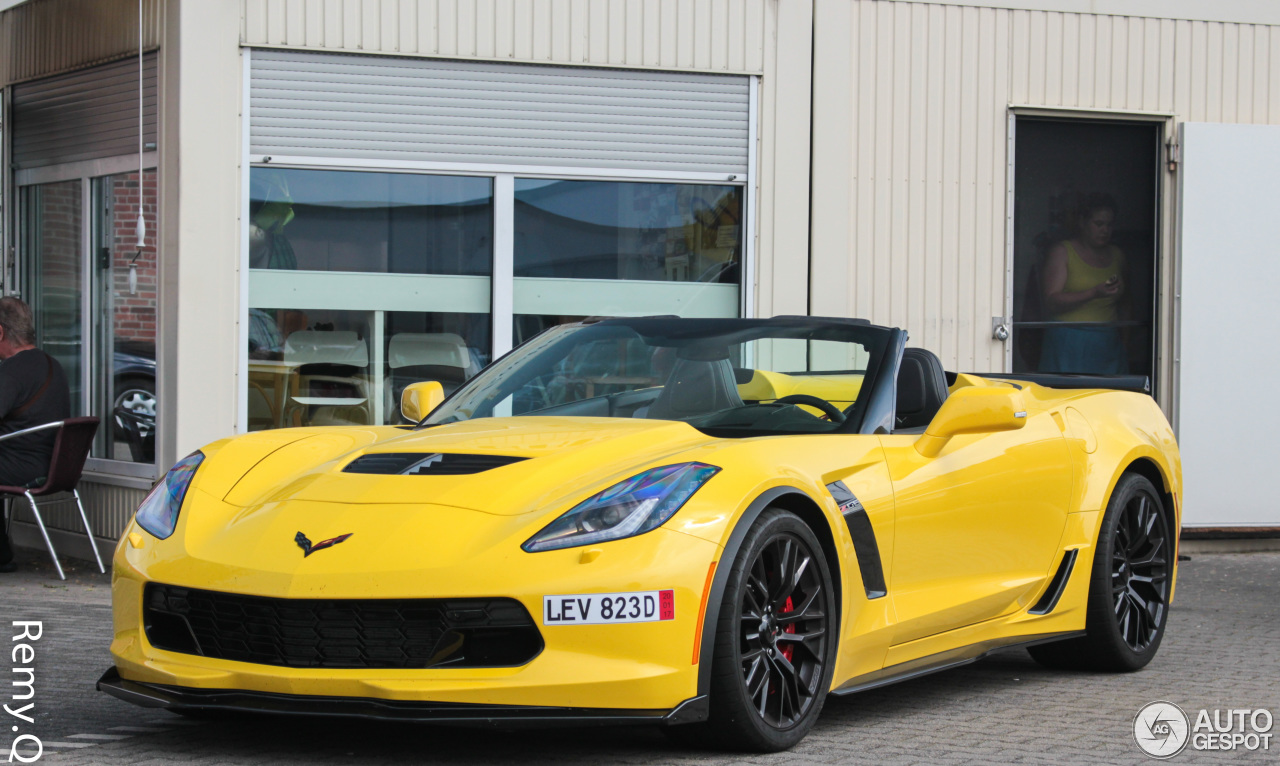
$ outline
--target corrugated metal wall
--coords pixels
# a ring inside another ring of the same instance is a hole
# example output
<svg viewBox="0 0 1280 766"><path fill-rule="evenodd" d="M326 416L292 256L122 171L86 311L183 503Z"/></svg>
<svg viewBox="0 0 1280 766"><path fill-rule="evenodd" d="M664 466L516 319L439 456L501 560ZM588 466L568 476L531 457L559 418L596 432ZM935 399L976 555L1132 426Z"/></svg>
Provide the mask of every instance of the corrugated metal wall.
<svg viewBox="0 0 1280 766"><path fill-rule="evenodd" d="M0 86L65 72L137 53L139 45L138 0L34 0L0 13ZM149 50L159 47L161 36L162 0L143 0L143 48Z"/></svg>
<svg viewBox="0 0 1280 766"><path fill-rule="evenodd" d="M138 152L138 115L139 63L135 57L15 86L12 95L13 132L12 155L14 167L20 169L130 154ZM157 139L157 54L151 52L143 57L144 141L154 144Z"/></svg>
<svg viewBox="0 0 1280 766"><path fill-rule="evenodd" d="M134 489L97 483L87 480L81 480L78 489L95 536L104 539L118 539L128 524L135 510L146 494L146 490ZM83 534L83 525L73 498L68 492L41 500L41 516L47 527ZM12 502L14 521L34 523L29 504L25 498L15 497ZM56 505L51 504L55 500L67 500ZM103 550L104 559L109 555L109 551Z"/></svg>
<svg viewBox="0 0 1280 766"><path fill-rule="evenodd" d="M861 316L907 328L914 344L938 350L949 369L998 370L1004 367L1004 345L990 338L990 317L1005 314L1007 119L1010 105L1171 112L1178 120L1280 123L1280 27L956 6L884 0L818 0L815 9L813 195L811 306L813 313Z"/></svg>
<svg viewBox="0 0 1280 766"><path fill-rule="evenodd" d="M268 49L256 51L251 58L250 144L252 154L455 163L497 163L525 166L616 168L746 175L748 160L748 77L691 73L468 62L385 56L362 56Z"/></svg>
<svg viewBox="0 0 1280 766"><path fill-rule="evenodd" d="M292 0L244 0L243 44L465 58L501 59L551 63L761 73L765 65L767 0L330 0L307 2Z"/></svg>

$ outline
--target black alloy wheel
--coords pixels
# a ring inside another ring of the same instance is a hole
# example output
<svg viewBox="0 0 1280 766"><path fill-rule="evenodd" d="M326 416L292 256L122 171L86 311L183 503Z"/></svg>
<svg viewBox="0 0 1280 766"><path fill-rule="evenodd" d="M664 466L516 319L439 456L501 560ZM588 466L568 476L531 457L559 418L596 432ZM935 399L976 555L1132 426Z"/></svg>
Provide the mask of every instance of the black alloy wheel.
<svg viewBox="0 0 1280 766"><path fill-rule="evenodd" d="M1169 561L1171 557L1167 521L1152 493L1138 492L1130 496L1122 511L1114 538L1111 571L1111 590L1117 627L1126 645L1135 652L1145 651L1160 634L1167 611L1170 571Z"/></svg>
<svg viewBox="0 0 1280 766"><path fill-rule="evenodd" d="M792 727L801 721L818 696L818 682L823 676L827 635L827 613L824 608L825 592L813 560L814 553L794 534L779 534L769 540L750 565L739 608L738 627L742 680L752 706L767 725L780 729Z"/></svg>
<svg viewBox="0 0 1280 766"><path fill-rule="evenodd" d="M1136 473L1125 473L1115 487L1100 526L1091 575L1084 637L1030 647L1032 658L1049 667L1123 672L1139 670L1152 660L1159 647L1167 625L1175 552L1170 521L1158 491L1148 479Z"/></svg>
<svg viewBox="0 0 1280 766"><path fill-rule="evenodd" d="M719 613L712 665L710 716L706 725L669 727L672 737L685 743L715 744L731 749L773 752L788 749L800 741L815 724L830 686L836 647L838 623L834 584L823 549L814 533L800 518L783 509L768 508L754 521L733 561Z"/></svg>

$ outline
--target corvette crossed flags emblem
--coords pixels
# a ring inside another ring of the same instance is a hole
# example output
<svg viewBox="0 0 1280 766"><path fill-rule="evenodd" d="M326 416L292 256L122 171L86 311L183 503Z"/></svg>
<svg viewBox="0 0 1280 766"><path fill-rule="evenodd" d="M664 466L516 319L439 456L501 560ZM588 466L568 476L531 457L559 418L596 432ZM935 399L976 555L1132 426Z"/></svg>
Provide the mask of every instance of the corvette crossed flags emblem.
<svg viewBox="0 0 1280 766"><path fill-rule="evenodd" d="M349 533L314 544L307 538L303 532L299 531L295 537L295 542L304 552L304 558L315 552L326 549L345 541L352 536L353 533Z"/></svg>

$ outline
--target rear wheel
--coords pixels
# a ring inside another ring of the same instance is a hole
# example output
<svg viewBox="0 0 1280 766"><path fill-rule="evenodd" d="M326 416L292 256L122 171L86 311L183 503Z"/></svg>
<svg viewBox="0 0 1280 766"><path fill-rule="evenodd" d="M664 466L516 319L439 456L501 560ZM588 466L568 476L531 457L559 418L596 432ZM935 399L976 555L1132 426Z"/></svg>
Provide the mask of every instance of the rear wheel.
<svg viewBox="0 0 1280 766"><path fill-rule="evenodd" d="M766 752L785 750L799 742L815 724L830 686L836 646L835 598L830 571L816 536L800 518L785 510L769 508L752 525L732 565L718 620L712 670L710 717L704 729L720 746Z"/></svg>
<svg viewBox="0 0 1280 766"><path fill-rule="evenodd" d="M1136 474L1125 474L1117 484L1102 523L1092 569L1086 621L1086 634L1083 638L1032 647L1029 651L1038 662L1053 667L1113 671L1134 671L1143 667L1155 656L1165 632L1172 581L1173 541L1168 518L1157 490L1147 478Z"/></svg>

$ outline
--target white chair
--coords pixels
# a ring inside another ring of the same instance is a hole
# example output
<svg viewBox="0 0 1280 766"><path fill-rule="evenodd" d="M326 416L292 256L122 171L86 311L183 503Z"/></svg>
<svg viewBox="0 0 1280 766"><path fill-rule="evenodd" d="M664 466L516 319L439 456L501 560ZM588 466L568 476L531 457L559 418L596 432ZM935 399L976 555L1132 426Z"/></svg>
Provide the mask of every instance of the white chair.
<svg viewBox="0 0 1280 766"><path fill-rule="evenodd" d="M369 365L368 344L353 331L315 331L301 330L290 334L284 345L283 362L294 369L298 377L297 393L291 396L291 412L303 407L309 411L308 424L369 422L367 369ZM363 417L359 420L341 417L344 409L359 409Z"/></svg>

